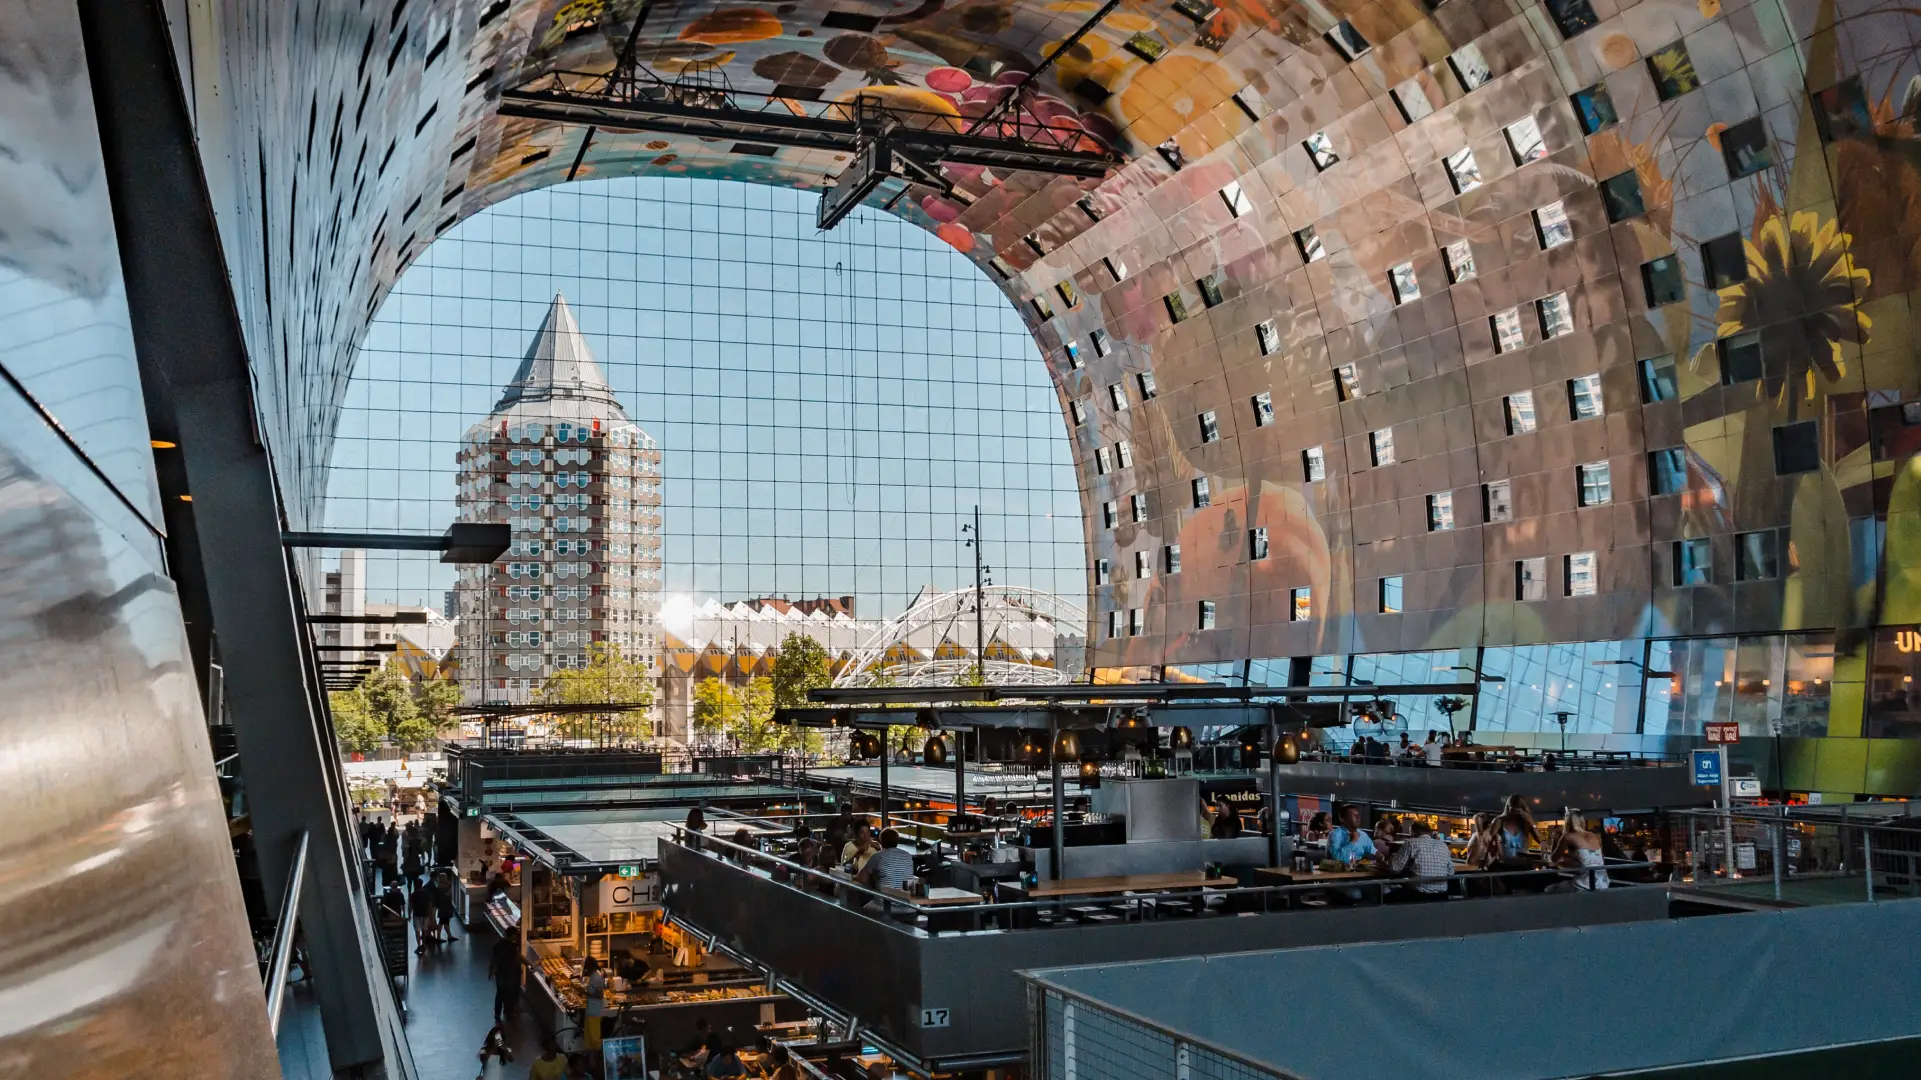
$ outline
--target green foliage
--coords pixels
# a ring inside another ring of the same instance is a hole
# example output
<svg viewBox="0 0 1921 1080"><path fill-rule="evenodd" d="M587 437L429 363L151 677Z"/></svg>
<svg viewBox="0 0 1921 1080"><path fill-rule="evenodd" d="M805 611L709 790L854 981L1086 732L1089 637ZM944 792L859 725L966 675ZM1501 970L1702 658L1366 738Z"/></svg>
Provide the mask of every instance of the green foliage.
<svg viewBox="0 0 1921 1080"><path fill-rule="evenodd" d="M652 734L648 711L654 700L655 675L644 660L627 658L615 644L596 641L588 646L588 666L554 671L543 680L538 699L543 704L591 705L600 704L633 706L625 710L600 713L574 713L559 716L556 727L567 738L617 737L624 739L644 739Z"/></svg>
<svg viewBox="0 0 1921 1080"><path fill-rule="evenodd" d="M797 632L788 634L782 642L772 669L771 687L775 704L780 707L793 707L807 704L807 693L812 689L830 685L832 681L831 662L824 648L812 638Z"/></svg>
<svg viewBox="0 0 1921 1080"><path fill-rule="evenodd" d="M773 680L758 676L743 686L732 686L720 679L710 677L701 680L694 688L692 708L694 726L697 731L730 743L742 753L762 753L799 749L818 752L821 740L818 734L775 724L773 720L776 696Z"/></svg>
<svg viewBox="0 0 1921 1080"><path fill-rule="evenodd" d="M374 720L360 691L333 691L329 696L335 731L342 753L370 754L377 750L385 733L383 728Z"/></svg>
<svg viewBox="0 0 1921 1080"><path fill-rule="evenodd" d="M417 682L414 687L414 696L419 714L433 733L437 734L453 723L452 710L460 702L461 694L457 684L446 678L427 678Z"/></svg>

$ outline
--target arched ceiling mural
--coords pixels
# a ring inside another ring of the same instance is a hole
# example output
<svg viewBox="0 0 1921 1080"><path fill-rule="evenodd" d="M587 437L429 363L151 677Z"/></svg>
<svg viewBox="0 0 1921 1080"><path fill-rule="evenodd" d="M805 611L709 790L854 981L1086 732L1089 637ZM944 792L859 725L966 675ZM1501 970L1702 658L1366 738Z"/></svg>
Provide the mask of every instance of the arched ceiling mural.
<svg viewBox="0 0 1921 1080"><path fill-rule="evenodd" d="M611 71L627 46L652 75L802 113L867 96L968 128L1023 81L1012 119L1112 150L1123 163L1094 179L949 165L927 186L887 185L870 198L932 230L984 268L1024 315L1058 388L1083 487L1095 662L1134 668L1389 653L1430 657L1432 671L1474 670L1467 652L1583 642L1606 653L1579 671L1665 669L1649 639L1755 635L1828 635L1836 665L1856 664L1842 735L1859 735L1864 630L1921 621L1908 567L1887 563L1921 507L1921 461L1890 425L1921 417L1910 308L1921 241L1921 60L1914 12L1893 0L1126 0L819 0L797 3L462 0L273 5L226 0L187 32L196 102L261 386L263 416L297 511L315 499L298 478L318 474L359 332L402 267L463 214L566 177L654 171L819 189L848 165L837 153L654 133L586 130L502 115L502 95L537 84L584 86ZM1593 729L1640 736L1653 709L1698 727L1689 675L1663 691L1637 677L1606 688L1636 708Z"/></svg>

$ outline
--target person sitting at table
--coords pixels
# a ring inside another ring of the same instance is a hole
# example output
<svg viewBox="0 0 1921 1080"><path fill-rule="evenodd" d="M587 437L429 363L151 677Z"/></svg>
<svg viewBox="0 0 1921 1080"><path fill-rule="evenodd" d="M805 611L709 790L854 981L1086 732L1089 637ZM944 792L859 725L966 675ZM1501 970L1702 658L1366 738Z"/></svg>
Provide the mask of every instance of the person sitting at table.
<svg viewBox="0 0 1921 1080"><path fill-rule="evenodd" d="M1357 805L1349 804L1339 808L1340 825L1331 830L1328 841L1328 857L1347 865L1350 869L1362 859L1375 857L1378 851L1372 839L1360 826L1361 811Z"/></svg>
<svg viewBox="0 0 1921 1080"><path fill-rule="evenodd" d="M857 883L877 891L886 889L903 890L908 878L913 875L913 860L910 852L900 847L900 835L892 828L882 831L880 838L880 850L870 857L864 868L854 877ZM872 900L865 907L871 911L884 910L879 900ZM894 910L901 910L897 904Z"/></svg>
<svg viewBox="0 0 1921 1080"><path fill-rule="evenodd" d="M1313 814L1305 826L1301 835L1304 841L1317 843L1326 841L1330 833L1330 818L1328 812L1322 811Z"/></svg>
<svg viewBox="0 0 1921 1080"><path fill-rule="evenodd" d="M1400 819L1389 815L1378 819L1373 831L1373 840L1379 852L1384 856L1391 855L1402 842Z"/></svg>
<svg viewBox="0 0 1921 1080"><path fill-rule="evenodd" d="M851 838L844 846L840 854L840 862L846 866L849 872L857 874L863 870L877 849L871 829L860 827L854 831Z"/></svg>
<svg viewBox="0 0 1921 1080"><path fill-rule="evenodd" d="M1408 839L1398 847L1388 861L1388 870L1392 873L1425 880L1398 888L1386 899L1400 902L1443 900L1448 895L1449 884L1446 879L1453 875L1453 862L1451 852L1445 840L1436 835L1424 820L1416 819L1410 823Z"/></svg>
<svg viewBox="0 0 1921 1080"><path fill-rule="evenodd" d="M768 1056L772 1071L768 1074L769 1080L801 1080L800 1074L792 1059L791 1052L786 1046L775 1044Z"/></svg>
<svg viewBox="0 0 1921 1080"><path fill-rule="evenodd" d="M1530 841L1537 847L1541 846L1541 839L1538 827L1521 796L1516 795L1509 797L1497 821L1501 845L1501 860L1510 862L1523 861Z"/></svg>
<svg viewBox="0 0 1921 1080"><path fill-rule="evenodd" d="M1399 741L1395 749L1396 764L1411 764L1415 758L1420 755L1419 749L1412 744L1409 733L1403 731L1399 736Z"/></svg>
<svg viewBox="0 0 1921 1080"><path fill-rule="evenodd" d="M1484 870L1493 867L1501 857L1500 831L1496 826L1496 816L1488 812L1479 812L1474 815L1464 861L1474 870Z"/></svg>
<svg viewBox="0 0 1921 1080"><path fill-rule="evenodd" d="M1425 764L1430 767L1440 767L1443 763L1443 752L1445 745L1437 730L1429 729L1427 740L1421 748Z"/></svg>
<svg viewBox="0 0 1921 1080"><path fill-rule="evenodd" d="M739 1057L737 1049L723 1040L710 1056L704 1069L704 1075L709 1078L736 1078L748 1076L746 1069Z"/></svg>
<svg viewBox="0 0 1921 1080"><path fill-rule="evenodd" d="M1582 812L1574 808L1566 808L1562 833L1552 850L1550 860L1553 865L1574 870L1570 879L1551 885L1547 891L1556 892L1602 890L1610 888L1600 836L1587 829Z"/></svg>
<svg viewBox="0 0 1921 1080"><path fill-rule="evenodd" d="M835 818L830 821L823 831L824 837L833 850L838 851L851 840L858 825L851 802L843 801Z"/></svg>
<svg viewBox="0 0 1921 1080"><path fill-rule="evenodd" d="M739 849L750 849L754 846L752 836L746 828L737 828L730 841ZM730 850L727 854L730 859L745 865L747 860L747 852L740 850Z"/></svg>
<svg viewBox="0 0 1921 1080"><path fill-rule="evenodd" d="M1213 839L1232 839L1240 837L1243 828L1238 810L1223 796L1217 803L1217 808L1209 835Z"/></svg>

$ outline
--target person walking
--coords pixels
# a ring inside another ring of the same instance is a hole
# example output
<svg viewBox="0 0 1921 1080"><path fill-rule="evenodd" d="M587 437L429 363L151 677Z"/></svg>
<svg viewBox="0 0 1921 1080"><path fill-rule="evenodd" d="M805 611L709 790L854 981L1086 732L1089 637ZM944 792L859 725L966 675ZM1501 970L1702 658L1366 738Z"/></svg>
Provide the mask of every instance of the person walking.
<svg viewBox="0 0 1921 1080"><path fill-rule="evenodd" d="M459 936L454 933L454 927L458 921L452 889L457 886L450 876L444 873L433 879L431 889L433 896L437 932L444 941L449 942L459 940Z"/></svg>
<svg viewBox="0 0 1921 1080"><path fill-rule="evenodd" d="M494 945L489 964L489 974L495 985L494 1016L497 1023L505 1024L517 1014L522 990L522 962L516 937L503 937Z"/></svg>

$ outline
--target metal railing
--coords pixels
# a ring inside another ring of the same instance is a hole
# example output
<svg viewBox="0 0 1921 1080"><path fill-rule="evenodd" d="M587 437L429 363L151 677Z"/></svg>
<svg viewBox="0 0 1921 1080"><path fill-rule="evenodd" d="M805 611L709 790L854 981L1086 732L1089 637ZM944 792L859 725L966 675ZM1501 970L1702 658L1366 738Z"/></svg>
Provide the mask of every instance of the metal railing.
<svg viewBox="0 0 1921 1080"><path fill-rule="evenodd" d="M1899 826L1892 821L1912 821L1914 812L1905 807L1883 814L1865 810L1783 807L1673 811L1677 824L1685 824L1686 858L1693 884L1703 888L1761 893L1766 899L1791 905L1921 897L1921 822Z"/></svg>
<svg viewBox="0 0 1921 1080"><path fill-rule="evenodd" d="M980 916L984 927L991 916L1000 930L1047 929L1052 925L1033 913L1091 905L1122 905L1141 918L1164 905L1191 909L1198 889L1209 883L1175 889L1138 891L1099 899L1067 896L1018 901L988 901L917 909L907 894L885 892L763 850L704 834L695 839L677 826L671 842L750 872L763 871L775 882L819 895L822 902L832 902L905 933L925 933L892 917L911 913ZM1514 870L1461 872L1442 877L1390 876L1298 882L1272 886L1217 885L1218 894L1240 914L1274 913L1293 909L1295 898L1315 893L1360 891L1362 903L1386 904L1390 888L1447 883L1451 895L1457 882L1468 897L1501 895L1494 883L1536 882L1552 876L1571 885L1584 873L1593 882L1597 868L1544 867ZM1652 862L1610 861L1597 870L1611 875L1606 888L1632 888L1648 883L1613 878L1622 872L1659 873L1663 868ZM1258 900L1258 911L1247 910Z"/></svg>
<svg viewBox="0 0 1921 1080"><path fill-rule="evenodd" d="M286 992L288 970L294 952L302 890L309 847L309 832L303 829L298 836L297 846L288 873L266 975L266 1005L271 1033L277 1038Z"/></svg>

